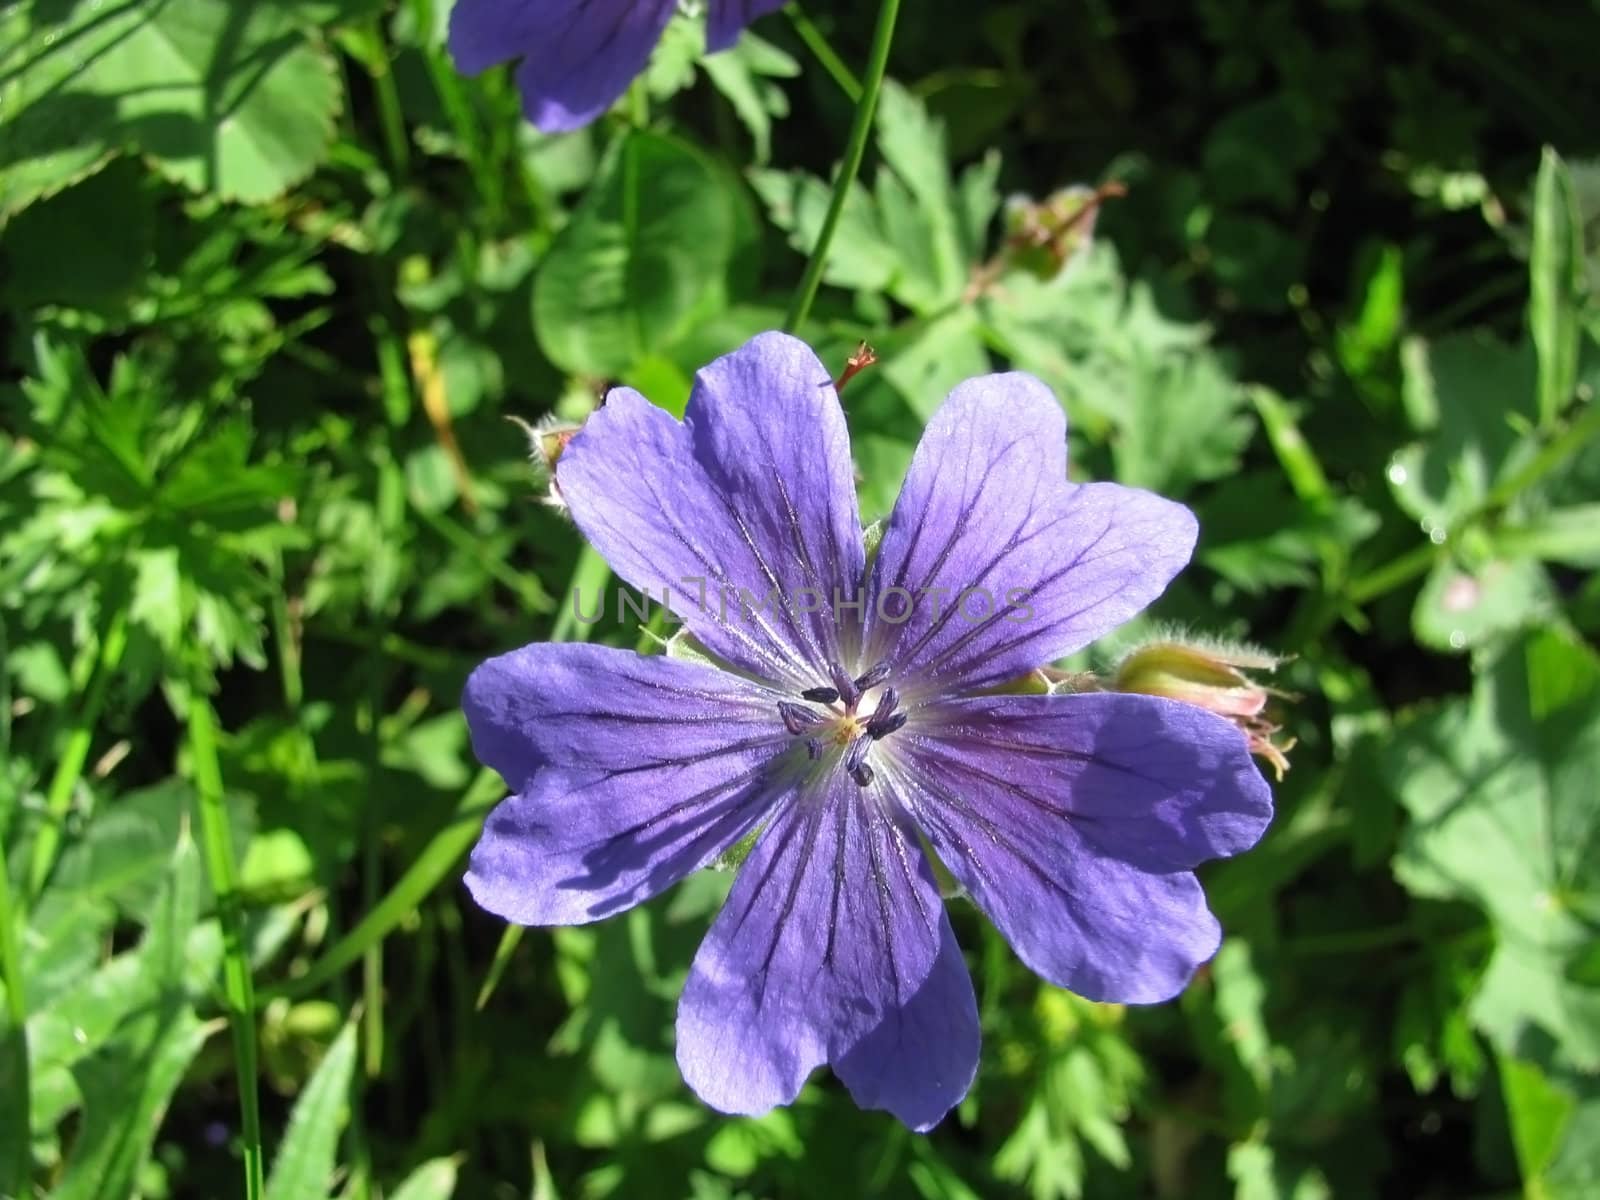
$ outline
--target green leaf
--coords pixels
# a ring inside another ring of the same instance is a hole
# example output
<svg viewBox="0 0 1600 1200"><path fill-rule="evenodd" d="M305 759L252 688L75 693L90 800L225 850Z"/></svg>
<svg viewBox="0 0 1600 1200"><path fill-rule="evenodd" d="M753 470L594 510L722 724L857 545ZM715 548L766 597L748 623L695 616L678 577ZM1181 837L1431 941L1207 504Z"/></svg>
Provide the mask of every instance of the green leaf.
<svg viewBox="0 0 1600 1200"><path fill-rule="evenodd" d="M1558 1061L1586 1071L1600 1068L1600 991L1574 970L1593 941L1600 916L1600 859L1592 852L1600 829L1600 797L1593 785L1600 772L1600 662L1593 651L1567 634L1548 630L1520 640L1479 671L1473 696L1417 716L1401 727L1386 750L1384 764L1411 819L1394 863L1397 878L1417 895L1471 901L1487 913L1495 932L1495 950L1471 1008L1474 1021L1503 1053L1526 1057L1531 1047L1556 1039Z"/></svg>
<svg viewBox="0 0 1600 1200"><path fill-rule="evenodd" d="M45 304L61 304L93 309L112 309L145 279L155 235L152 197L146 174L136 162L124 159L24 211L7 227L4 242L6 271L0 273L0 287L9 303L24 308ZM105 212L117 212L117 221L102 220Z"/></svg>
<svg viewBox="0 0 1600 1200"><path fill-rule="evenodd" d="M1526 559L1493 559L1468 565L1447 554L1435 563L1417 597L1413 612L1412 626L1419 643L1438 650L1460 652L1486 646L1498 638L1549 616L1556 608L1547 574L1537 563Z"/></svg>
<svg viewBox="0 0 1600 1200"><path fill-rule="evenodd" d="M1398 504L1421 522L1425 531L1440 541L1485 501L1494 485L1535 453L1532 431L1536 418L1537 363L1529 345L1508 346L1486 336L1457 333L1428 346L1413 342L1402 357L1409 408L1436 426L1427 440L1403 449L1390 464L1388 477Z"/></svg>
<svg viewBox="0 0 1600 1200"><path fill-rule="evenodd" d="M334 62L318 42L298 28L292 9L264 0L71 0L56 7L58 20L30 23L19 4L0 23L0 43L15 47L3 62L6 80L0 98L0 221L87 173L119 152L142 152L170 177L229 199L259 202L272 198L312 171L329 144L342 96Z"/></svg>
<svg viewBox="0 0 1600 1200"><path fill-rule="evenodd" d="M199 915L200 873L195 844L185 834L169 861L170 876L142 943L134 954L121 956L132 963L130 985L116 990L99 1008L121 1013L104 1041L89 1039L80 1023L67 1023L71 1043L86 1042L88 1053L70 1064L85 1114L66 1169L52 1195L67 1200L123 1200L134 1195L137 1175L149 1154L169 1101L206 1037L206 1027L195 1014L188 997L188 942ZM36 1104L36 1119L47 1116Z"/></svg>
<svg viewBox="0 0 1600 1200"><path fill-rule="evenodd" d="M1042 377L1061 397L1078 436L1109 445L1118 481L1180 496L1196 482L1232 475L1254 427L1248 395L1207 348L1208 331L1204 326L1175 322L1163 314L1148 284L1125 279L1112 247L1094 242L1071 268L1047 283L1025 272L1011 272L979 307L990 337L1016 366Z"/></svg>
<svg viewBox="0 0 1600 1200"><path fill-rule="evenodd" d="M328 1196L329 1182L335 1166L339 1136L347 1114L350 1086L356 1058L358 1024L353 1020L345 1024L296 1101L266 1185L266 1200L311 1200Z"/></svg>
<svg viewBox="0 0 1600 1200"><path fill-rule="evenodd" d="M1551 1084L1537 1065L1503 1057L1499 1064L1502 1090L1510 1119L1511 1131L1519 1165L1525 1180L1533 1180L1542 1174L1557 1150L1574 1107L1573 1099Z"/></svg>
<svg viewBox="0 0 1600 1200"><path fill-rule="evenodd" d="M747 30L732 48L704 57L701 64L712 83L727 100L753 138L756 162L766 162L770 156L772 121L789 115L788 97L773 80L798 76L801 66L791 56Z"/></svg>
<svg viewBox="0 0 1600 1200"><path fill-rule="evenodd" d="M548 358L569 372L601 377L622 375L641 359L668 346L721 299L721 278L728 267L736 232L734 202L721 175L695 150L673 137L631 130L609 156L584 201L552 245L533 286L533 313L537 337Z"/></svg>
<svg viewBox="0 0 1600 1200"><path fill-rule="evenodd" d="M911 93L891 81L885 83L876 114L877 143L883 159L871 191L859 185L848 192L822 278L833 286L886 292L922 316L940 313L959 300L982 250L973 235L975 225L986 224L994 209L993 182L999 164L988 161L958 187L952 185L941 126ZM755 171L750 178L773 223L788 233L791 246L807 255L815 244L831 194L829 183L802 172Z"/></svg>
<svg viewBox="0 0 1600 1200"><path fill-rule="evenodd" d="M1550 510L1536 515L1518 524L1497 529L1493 536L1496 551L1509 556L1525 556L1581 568L1600 568L1600 503L1587 503Z"/></svg>
<svg viewBox="0 0 1600 1200"><path fill-rule="evenodd" d="M1549 425L1565 407L1576 385L1580 342L1579 309L1584 283L1583 232L1573 181L1559 155L1547 145L1543 151L1535 185L1530 262L1529 329L1539 357L1539 416L1542 425Z"/></svg>
<svg viewBox="0 0 1600 1200"><path fill-rule="evenodd" d="M407 1176L389 1195L389 1200L449 1200L455 1190L458 1173L458 1162L452 1158L435 1158L424 1163Z"/></svg>

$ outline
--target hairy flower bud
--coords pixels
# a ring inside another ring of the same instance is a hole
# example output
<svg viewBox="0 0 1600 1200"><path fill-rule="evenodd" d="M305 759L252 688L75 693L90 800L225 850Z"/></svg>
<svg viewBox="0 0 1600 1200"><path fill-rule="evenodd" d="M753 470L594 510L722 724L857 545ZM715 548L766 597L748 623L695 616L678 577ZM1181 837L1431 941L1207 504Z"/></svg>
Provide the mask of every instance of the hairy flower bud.
<svg viewBox="0 0 1600 1200"><path fill-rule="evenodd" d="M569 442L582 426L548 414L533 425L514 415L507 418L520 427L529 439L529 450L536 488L544 492L544 502L561 510L566 507L556 483L555 470L557 461Z"/></svg>
<svg viewBox="0 0 1600 1200"><path fill-rule="evenodd" d="M1252 679L1246 671L1274 671L1283 659L1258 650L1223 643L1162 641L1145 644L1124 657L1109 684L1113 690L1169 698L1210 710L1234 722L1247 735L1251 752L1269 762L1280 780L1289 766L1287 753L1295 744L1292 738L1279 744L1273 740L1282 728L1264 715L1270 699L1285 695Z"/></svg>

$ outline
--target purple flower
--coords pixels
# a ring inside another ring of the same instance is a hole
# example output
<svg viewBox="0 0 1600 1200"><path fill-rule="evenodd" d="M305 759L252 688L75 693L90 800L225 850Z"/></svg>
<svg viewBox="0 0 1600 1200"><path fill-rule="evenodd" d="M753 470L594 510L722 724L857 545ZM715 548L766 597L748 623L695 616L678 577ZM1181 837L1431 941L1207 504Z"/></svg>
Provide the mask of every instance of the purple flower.
<svg viewBox="0 0 1600 1200"><path fill-rule="evenodd" d="M583 127L609 108L642 70L677 6L677 0L458 0L450 18L449 47L459 69L470 75L519 57L522 61L516 75L528 119L541 129L555 133ZM708 0L707 52L729 48L747 23L779 7L784 0Z"/></svg>
<svg viewBox="0 0 1600 1200"><path fill-rule="evenodd" d="M769 332L700 371L682 424L629 389L615 389L560 457L557 480L577 525L624 579L668 601L716 666L589 645L534 644L482 664L463 699L476 752L515 792L490 815L466 880L480 905L519 924L588 923L642 902L757 833L724 907L697 953L677 1011L677 1057L686 1081L712 1107L750 1115L793 1100L812 1069L828 1063L861 1106L886 1109L915 1129L929 1129L968 1091L975 1074L980 1034L972 984L941 902L923 839L1037 974L1094 1000L1146 1003L1173 997L1219 946L1220 933L1192 869L1255 844L1270 818L1271 797L1239 729L1218 715L1174 700L1129 694L1023 695L997 689L1108 632L1154 600L1190 556L1197 525L1188 509L1135 488L1066 482L1064 414L1046 386L1024 374L991 375L958 386L928 425L875 555L864 550L845 422L827 370L801 341Z"/></svg>

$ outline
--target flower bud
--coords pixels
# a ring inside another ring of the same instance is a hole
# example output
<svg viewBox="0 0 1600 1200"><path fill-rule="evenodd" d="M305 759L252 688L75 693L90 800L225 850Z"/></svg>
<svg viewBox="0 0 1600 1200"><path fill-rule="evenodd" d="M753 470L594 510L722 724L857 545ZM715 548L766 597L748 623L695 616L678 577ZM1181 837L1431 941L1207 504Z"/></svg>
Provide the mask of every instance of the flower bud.
<svg viewBox="0 0 1600 1200"><path fill-rule="evenodd" d="M1042 202L1025 195L1014 195L1007 200L1004 211L1005 237L1003 255L1008 265L1027 271L1046 281L1056 278L1083 253L1091 242L1099 205L1105 198L1125 194L1121 184L1109 183L1099 188L1074 185L1056 191Z"/></svg>
<svg viewBox="0 0 1600 1200"><path fill-rule="evenodd" d="M514 415L507 418L520 427L529 439L529 452L536 488L545 492L544 502L553 507L564 510L566 506L556 482L555 468L560 455L581 427L578 423L563 420L548 414L533 425Z"/></svg>
<svg viewBox="0 0 1600 1200"><path fill-rule="evenodd" d="M1286 694L1257 682L1245 672L1253 670L1274 671L1283 659L1258 650L1221 643L1191 643L1175 641L1155 641L1139 647L1123 659L1110 682L1111 690L1169 698L1204 708L1232 721L1246 734L1251 752L1270 763L1280 781L1288 766L1287 753L1295 744L1292 738L1280 744L1274 740L1281 727L1264 715L1270 699Z"/></svg>

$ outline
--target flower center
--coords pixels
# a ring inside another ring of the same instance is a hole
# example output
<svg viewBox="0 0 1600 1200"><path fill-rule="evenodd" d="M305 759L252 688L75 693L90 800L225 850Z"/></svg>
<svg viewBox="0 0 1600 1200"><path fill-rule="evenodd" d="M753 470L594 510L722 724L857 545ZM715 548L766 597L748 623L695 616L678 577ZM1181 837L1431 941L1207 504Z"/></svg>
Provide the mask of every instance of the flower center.
<svg viewBox="0 0 1600 1200"><path fill-rule="evenodd" d="M809 756L815 761L830 753L842 753L843 767L860 788L871 784L875 774L866 760L873 743L892 734L906 724L907 714L898 710L899 697L895 688L887 683L889 665L881 663L854 679L837 663L830 666L831 685L804 690L800 697L809 704L780 701L777 707L786 729L796 738L804 738ZM875 704L870 714L862 714L863 702L875 691ZM822 712L810 705L827 705Z"/></svg>

